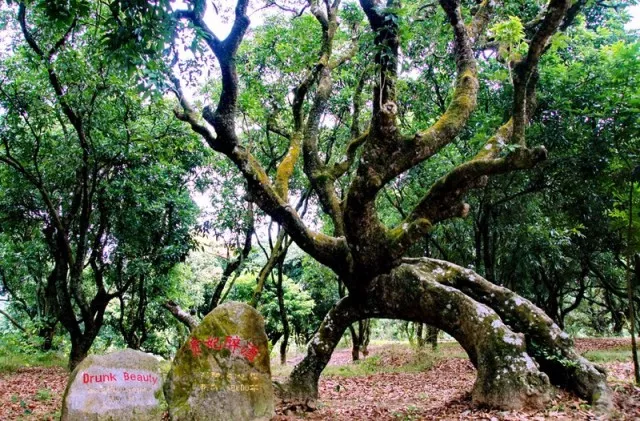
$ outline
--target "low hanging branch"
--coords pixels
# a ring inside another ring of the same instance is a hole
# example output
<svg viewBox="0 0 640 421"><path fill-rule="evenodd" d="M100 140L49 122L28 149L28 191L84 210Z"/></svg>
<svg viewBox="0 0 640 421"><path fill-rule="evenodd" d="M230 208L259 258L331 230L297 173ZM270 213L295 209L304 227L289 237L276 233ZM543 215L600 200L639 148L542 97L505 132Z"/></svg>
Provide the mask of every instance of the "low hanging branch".
<svg viewBox="0 0 640 421"><path fill-rule="evenodd" d="M15 319L12 316L6 312L4 310L0 309L0 314L4 315L9 321L12 325L20 330L25 333L27 332L25 328Z"/></svg>
<svg viewBox="0 0 640 421"><path fill-rule="evenodd" d="M181 308L178 304L171 300L165 302L162 306L166 309L179 321L189 328L190 331L193 331L198 325L198 320L186 311Z"/></svg>

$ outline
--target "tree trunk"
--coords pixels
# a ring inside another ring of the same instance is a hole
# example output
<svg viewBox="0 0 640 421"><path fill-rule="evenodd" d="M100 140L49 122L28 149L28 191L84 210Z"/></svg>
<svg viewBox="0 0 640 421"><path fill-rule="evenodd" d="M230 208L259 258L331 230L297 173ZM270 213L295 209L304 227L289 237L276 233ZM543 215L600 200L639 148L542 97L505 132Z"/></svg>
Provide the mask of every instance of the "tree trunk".
<svg viewBox="0 0 640 421"><path fill-rule="evenodd" d="M423 348L425 344L425 339L423 336L423 323L418 323L417 330L416 328L416 333L417 345L419 349Z"/></svg>
<svg viewBox="0 0 640 421"><path fill-rule="evenodd" d="M283 398L300 400L305 401L318 399L318 381L321 373L329 361L334 350L348 326L361 318L352 303L350 297L345 297L338 302L327 314L316 332L307 347L307 354L303 360L297 364L290 375L288 383L278 390Z"/></svg>
<svg viewBox="0 0 640 421"><path fill-rule="evenodd" d="M282 336L282 332L272 331L271 332L267 332L267 337L269 341L272 345L275 345Z"/></svg>
<svg viewBox="0 0 640 421"><path fill-rule="evenodd" d="M492 251L492 241L489 223L491 216L491 210L488 206L484 211L484 212L480 228L481 230L483 249L483 259L485 275L485 278L491 282L495 282L494 261Z"/></svg>
<svg viewBox="0 0 640 421"><path fill-rule="evenodd" d="M629 276L628 283L629 312L630 330L632 345L632 358L633 362L635 383L640 386L640 366L637 349L635 326L636 326L635 319L636 314L634 308L634 304L633 300L634 296L634 290L633 277ZM640 277L640 254L636 254L634 258L636 277ZM632 262L628 262L629 269Z"/></svg>
<svg viewBox="0 0 640 421"><path fill-rule="evenodd" d="M284 299L283 280L283 268L284 254L278 263L277 295L278 299L279 311L283 328L283 338L280 347L280 361L281 365L286 365L286 356L289 338L290 336L290 329L289 322L287 317Z"/></svg>
<svg viewBox="0 0 640 421"><path fill-rule="evenodd" d="M79 337L71 337L71 351L70 351L68 367L70 371L73 371L79 363L83 361L87 356L93 342L93 338L89 339L83 336Z"/></svg>
<svg viewBox="0 0 640 421"><path fill-rule="evenodd" d="M360 349L365 359L369 355L368 346L370 341L371 325L371 319L366 319L358 323L361 328L360 341Z"/></svg>
<svg viewBox="0 0 640 421"><path fill-rule="evenodd" d="M307 355L291 373L287 390L289 395L301 399L317 399L317 382L344 330L355 320L373 317L399 319L431 325L446 332L455 338L465 350L478 372L472 393L473 403L503 409L514 409L528 406L539 407L548 401L551 389L546 372L554 380L605 409L610 407L610 392L603 374L573 350L570 339L539 309L507 289L493 285L471 271L446 262L429 259L407 259L406 263L396 268L389 274L375 278L363 296L356 298L346 297L331 310L309 344ZM529 355L535 355L540 367Z"/></svg>
<svg viewBox="0 0 640 421"><path fill-rule="evenodd" d="M52 350L53 346L53 341L57 324L57 320L52 321L48 321L43 323L45 324L38 330L38 335L43 341L41 346L41 350L46 352Z"/></svg>
<svg viewBox="0 0 640 421"><path fill-rule="evenodd" d="M439 330L436 328L432 326L428 326L427 333L427 340L428 342L431 346L433 351L437 350L438 346L438 336Z"/></svg>
<svg viewBox="0 0 640 421"><path fill-rule="evenodd" d="M53 341L58 323L56 295L56 278L50 274L47 278L46 285L44 289L44 296L42 297L41 314L41 324L38 334L43 340L41 347L42 351L50 351L53 347Z"/></svg>
<svg viewBox="0 0 640 421"><path fill-rule="evenodd" d="M359 345L360 341L360 339L353 325L349 325L348 329L350 333L352 341L352 361L355 361L354 362L359 360L360 349Z"/></svg>

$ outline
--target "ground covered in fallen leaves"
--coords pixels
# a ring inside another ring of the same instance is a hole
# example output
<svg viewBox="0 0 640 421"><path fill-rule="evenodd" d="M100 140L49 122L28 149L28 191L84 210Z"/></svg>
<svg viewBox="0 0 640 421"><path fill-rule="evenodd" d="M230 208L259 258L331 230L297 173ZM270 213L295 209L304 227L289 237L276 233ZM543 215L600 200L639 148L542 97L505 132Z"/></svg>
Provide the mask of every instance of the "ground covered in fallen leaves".
<svg viewBox="0 0 640 421"><path fill-rule="evenodd" d="M61 406L62 398L68 376L67 370L59 367L30 367L20 369L15 372L7 374L0 374L0 420L58 420L60 416L59 410Z"/></svg>
<svg viewBox="0 0 640 421"><path fill-rule="evenodd" d="M370 357L359 363L356 371L351 360L350 350L340 350L335 352L325 375L321 378L319 407L313 412L297 413L290 410L288 403L279 402L275 421L294 420L333 420L337 421L374 420L455 420L460 419L483 420L598 420L585 402L563 391L558 391L552 403L543 411L510 412L478 410L472 407L470 393L475 377L475 370L457 344L443 344L437 353L430 352L418 353L406 346L393 345L372 347ZM62 394L66 385L67 373L63 368L49 368L29 367L10 373L0 374L0 420L59 420ZM640 420L640 389L631 384L632 366L629 361L599 363L608 369L610 383L615 392L615 419ZM589 339L575 341L580 352L608 352L628 346L628 341L617 339ZM297 362L301 356L291 358L291 362Z"/></svg>
<svg viewBox="0 0 640 421"><path fill-rule="evenodd" d="M389 347L372 347L370 358L378 358L377 365L385 372L349 377L338 375L322 376L320 383L320 399L317 410L305 413L293 412L288 402L281 402L278 407L276 420L333 420L337 421L376 420L454 420L462 419L495 421L500 420L591 420L603 419L591 412L587 402L561 390L557 390L556 396L544 411L496 411L480 410L473 407L470 394L475 378L475 369L457 344L444 344L432 368L426 371L412 372L411 367L415 360L415 351L407 348ZM615 411L610 418L624 420L640 420L640 388L631 385L633 370L629 352L629 362L598 363L607 369L610 384L615 392ZM580 352L593 351L609 351L629 347L629 340L616 339L576 339L576 346ZM350 350L335 351L329 368L350 363ZM410 367L408 372L403 371L403 367Z"/></svg>

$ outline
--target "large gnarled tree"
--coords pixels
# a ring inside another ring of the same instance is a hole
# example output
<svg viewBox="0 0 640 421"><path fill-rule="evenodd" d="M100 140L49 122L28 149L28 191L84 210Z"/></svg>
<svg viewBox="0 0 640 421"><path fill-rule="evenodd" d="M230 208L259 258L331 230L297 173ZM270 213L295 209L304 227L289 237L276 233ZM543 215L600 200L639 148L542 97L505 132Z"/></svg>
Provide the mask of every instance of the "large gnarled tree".
<svg viewBox="0 0 640 421"><path fill-rule="evenodd" d="M236 130L240 84L237 72L237 53L249 27L248 0L238 0L235 9L235 20L228 36L220 40L204 21L205 2L192 2L187 9L174 12L176 21L185 21L197 28L220 65L221 91L216 107L206 106L200 114L187 100L176 78L172 79L183 110L176 113L215 150L232 160L246 179L251 200L275 220L304 251L336 272L350 293L331 310L309 344L307 357L294 368L285 392L297 398L316 398L318 379L340 337L351 323L366 318L392 318L430 324L451 334L463 347L478 370L472 398L476 403L505 408L544 404L549 398L550 383L562 385L606 409L611 402L604 374L574 351L569 337L541 310L509 290L489 283L473 272L440 260L403 258L411 246L427 234L435 224L470 213L464 197L469 190L484 184L489 176L531 168L547 157L545 148L526 145L526 128L535 111L538 65L554 34L566 28L585 2L551 0L528 26L527 51L520 57L508 57L513 83L513 98L508 117L475 155L437 180L397 226L384 226L378 215L376 199L386 185L438 153L457 138L465 128L475 108L478 94L478 52L492 47L487 31L497 6L495 1L484 1L474 7L473 16L465 16L459 0L438 1L452 31L450 51L456 62L455 88L443 114L428 129L406 134L398 122L399 104L398 91L400 51L399 25L402 7L398 1L359 0L374 38L370 71L373 79L368 129L361 130L362 95L367 83L360 82L351 112L352 138L343 159L329 165L319 147L322 117L336 88L332 84L332 72L356 54L359 43L337 49L335 40L339 27L340 1L312 0L307 5L321 29L317 60L290 96L291 127L283 128L270 123L268 129L288 140L289 147L271 177L241 140ZM316 232L306 226L289 201L289 181L299 160L322 210L329 216L333 227L332 235ZM341 195L336 185L349 183Z"/></svg>

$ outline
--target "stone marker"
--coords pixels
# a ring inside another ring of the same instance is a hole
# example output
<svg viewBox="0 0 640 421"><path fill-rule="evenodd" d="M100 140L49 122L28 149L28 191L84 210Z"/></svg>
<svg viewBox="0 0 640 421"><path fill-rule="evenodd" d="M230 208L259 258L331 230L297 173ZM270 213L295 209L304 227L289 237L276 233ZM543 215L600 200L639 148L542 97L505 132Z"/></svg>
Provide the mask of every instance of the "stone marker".
<svg viewBox="0 0 640 421"><path fill-rule="evenodd" d="M268 347L263 318L255 309L243 303L229 302L216 308L205 317L178 352L174 360L164 387L169 409L171 420L209 420L214 421L247 420L269 420L274 414L274 397L271 379Z"/></svg>
<svg viewBox="0 0 640 421"><path fill-rule="evenodd" d="M163 380L159 362L155 357L140 351L128 349L104 355L91 355L82 361L71 374L64 396L61 421L85 420L100 421L106 420L133 421L161 420L166 404L162 391Z"/></svg>

